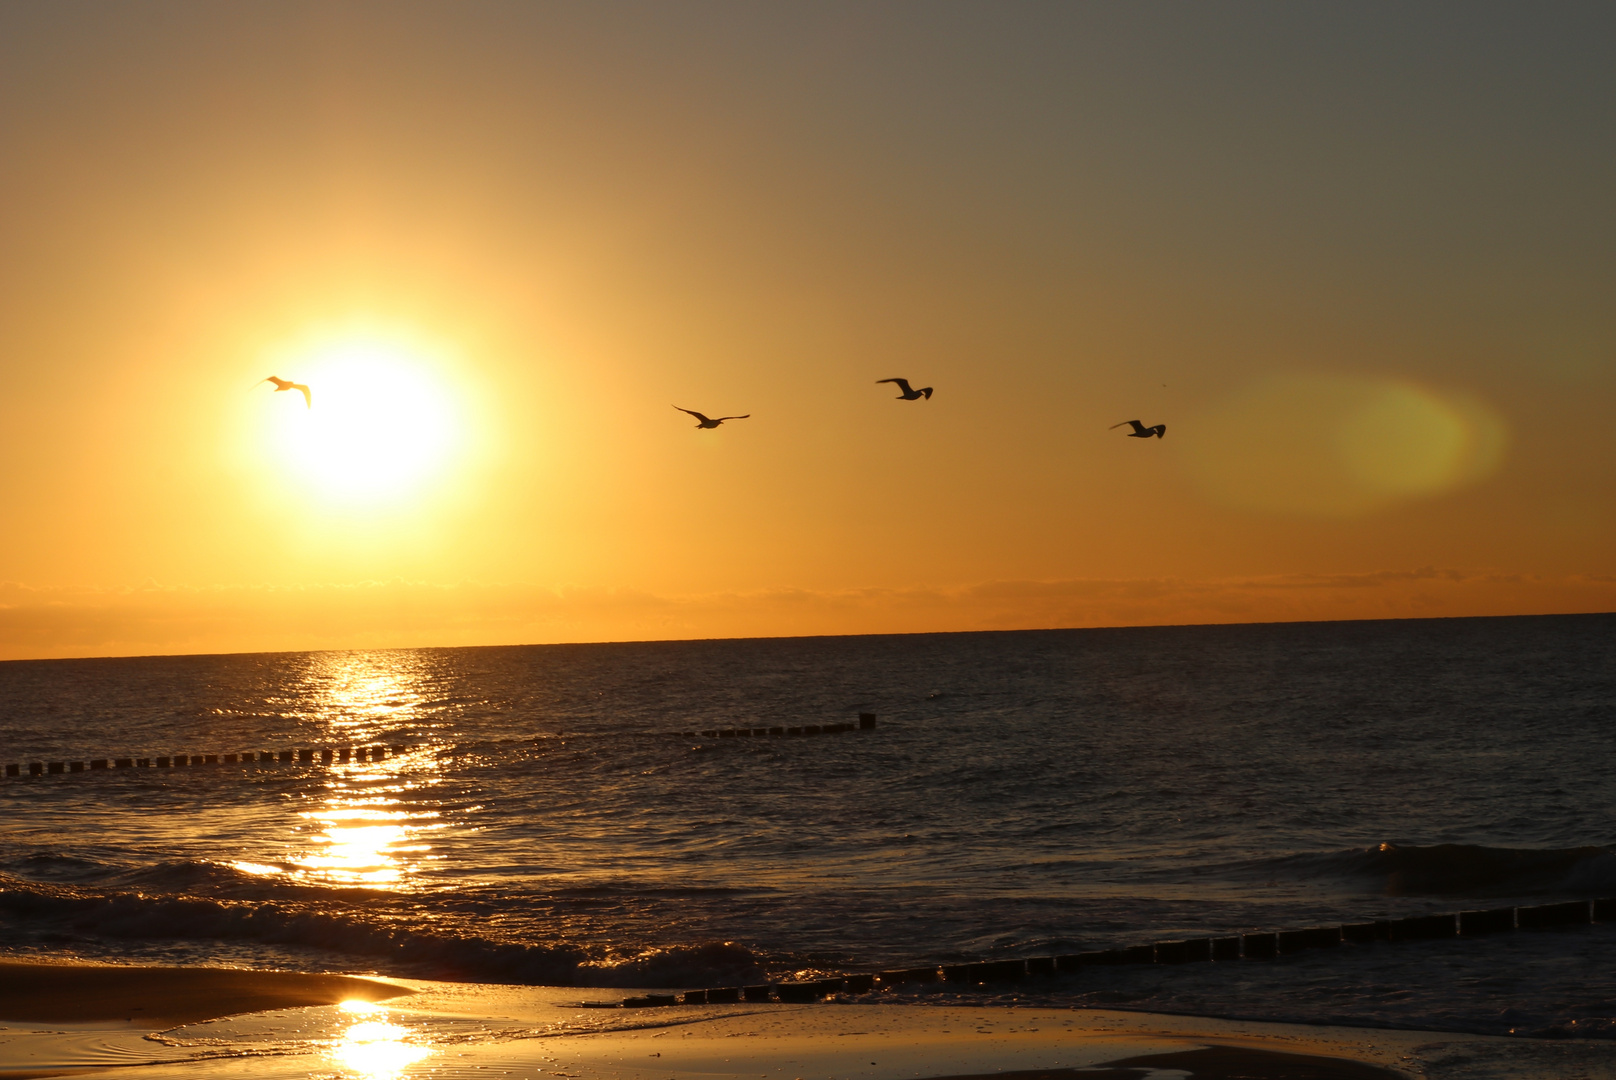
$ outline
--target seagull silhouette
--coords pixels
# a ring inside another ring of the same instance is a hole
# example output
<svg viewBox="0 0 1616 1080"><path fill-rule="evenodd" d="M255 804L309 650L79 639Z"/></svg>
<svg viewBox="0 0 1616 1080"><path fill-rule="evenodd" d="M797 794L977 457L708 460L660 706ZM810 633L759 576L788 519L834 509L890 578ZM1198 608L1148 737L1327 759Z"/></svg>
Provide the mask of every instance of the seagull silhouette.
<svg viewBox="0 0 1616 1080"><path fill-rule="evenodd" d="M682 408L677 406L671 406L698 419L697 428L702 429L711 429L716 428L724 422L728 420L749 418L750 414L738 416L730 416L715 418L710 418L699 412Z"/></svg>
<svg viewBox="0 0 1616 1080"><path fill-rule="evenodd" d="M917 400L923 397L928 400L933 394L933 387L926 387L918 389L911 388L909 382L903 378L886 378L888 379L876 380L877 384L886 383L895 383L902 391L898 399L903 400Z"/></svg>
<svg viewBox="0 0 1616 1080"><path fill-rule="evenodd" d="M1133 430L1128 436L1138 438L1165 437L1166 424L1160 424L1150 427L1146 427L1138 420L1131 420L1112 425L1110 429L1114 429L1126 425L1131 425Z"/></svg>
<svg viewBox="0 0 1616 1080"><path fill-rule="evenodd" d="M272 375L259 382L267 381L274 383L276 392L291 390L300 390L306 400L306 407L312 408L312 399L311 392L308 386L279 378Z"/></svg>

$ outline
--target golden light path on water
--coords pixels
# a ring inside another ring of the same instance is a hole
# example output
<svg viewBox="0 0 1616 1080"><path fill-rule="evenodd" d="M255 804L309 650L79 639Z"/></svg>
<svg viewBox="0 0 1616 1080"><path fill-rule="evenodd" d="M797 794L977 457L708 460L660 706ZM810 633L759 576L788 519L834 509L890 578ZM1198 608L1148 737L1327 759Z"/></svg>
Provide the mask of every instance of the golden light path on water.
<svg viewBox="0 0 1616 1080"><path fill-rule="evenodd" d="M335 763L327 770L325 787L298 816L304 824L295 831L284 865L236 863L244 872L284 876L309 884L384 889L404 889L434 858L431 835L447 827L438 811L422 797L436 780L421 760L390 758L380 762ZM389 653L316 655L303 682L301 701L326 728L325 742L332 747L361 746L386 740L388 734L417 716L425 698L420 660L406 653Z"/></svg>
<svg viewBox="0 0 1616 1080"><path fill-rule="evenodd" d="M292 857L292 864L302 869L294 875L307 881L338 885L392 886L402 882L411 866L427 858L432 846L418 840L427 827L422 821L436 814L399 810L386 794L370 794L354 797L337 793L328 798L326 807L300 815L319 826L312 851Z"/></svg>
<svg viewBox="0 0 1616 1080"><path fill-rule="evenodd" d="M417 761L390 759L335 767L319 804L299 814L310 827L303 850L290 858L292 876L312 883L385 889L404 889L433 857L430 835L446 826L435 809L420 804L421 789L433 784L431 771L423 771ZM374 654L328 654L320 656L309 680L333 746L362 745L379 740L402 724L417 718L427 698L426 679L416 656L395 652ZM414 1041L408 1028L392 1021L385 1006L352 1000L340 1007L353 1020L328 1051L331 1065L356 1080L395 1080L434 1051Z"/></svg>
<svg viewBox="0 0 1616 1080"><path fill-rule="evenodd" d="M412 1042L413 1031L392 1021L384 1006L362 1001L347 1001L338 1006L343 1012L353 1017L353 1021L331 1047L328 1053L331 1063L356 1080L395 1080L410 1066L430 1056L432 1048Z"/></svg>

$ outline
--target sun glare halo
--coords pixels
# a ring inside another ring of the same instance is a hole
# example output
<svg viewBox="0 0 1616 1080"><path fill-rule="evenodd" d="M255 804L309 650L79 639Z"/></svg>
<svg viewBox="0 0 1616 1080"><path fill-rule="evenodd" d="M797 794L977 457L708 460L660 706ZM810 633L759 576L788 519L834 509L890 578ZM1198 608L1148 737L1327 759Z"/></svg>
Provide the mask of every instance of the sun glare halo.
<svg viewBox="0 0 1616 1080"><path fill-rule="evenodd" d="M268 422L268 449L279 465L328 498L349 502L381 502L407 499L449 471L464 449L465 431L459 403L438 359L415 342L377 337L350 336L274 352L268 359L276 375L309 386L313 403L307 407L298 391L277 394L262 406ZM275 393L267 385L261 388L265 396Z"/></svg>

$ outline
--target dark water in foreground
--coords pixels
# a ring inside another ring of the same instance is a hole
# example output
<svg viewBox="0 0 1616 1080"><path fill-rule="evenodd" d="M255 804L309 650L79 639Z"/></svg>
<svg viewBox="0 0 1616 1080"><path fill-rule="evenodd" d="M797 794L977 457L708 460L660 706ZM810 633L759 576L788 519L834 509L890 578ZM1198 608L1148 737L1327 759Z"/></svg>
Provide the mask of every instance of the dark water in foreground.
<svg viewBox="0 0 1616 1080"><path fill-rule="evenodd" d="M438 978L607 986L727 985L811 973L1061 953L1162 939L1616 894L1616 616L1550 617L0 663L0 762L410 742L420 749L379 764L133 770L0 781L0 943L6 952L375 971ZM1461 942L1350 947L1275 961L1105 972L1017 987L988 998L1499 1031L1612 1035L1616 1022L1616 926ZM876 731L791 739L688 739L676 731L852 721L861 710L880 714Z"/></svg>

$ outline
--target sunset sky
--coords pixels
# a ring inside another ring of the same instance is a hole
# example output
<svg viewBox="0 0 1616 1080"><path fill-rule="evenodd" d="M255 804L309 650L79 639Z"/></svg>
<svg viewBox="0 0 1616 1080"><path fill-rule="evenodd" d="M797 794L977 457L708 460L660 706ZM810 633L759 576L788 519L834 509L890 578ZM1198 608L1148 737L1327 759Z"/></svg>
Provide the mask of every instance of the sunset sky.
<svg viewBox="0 0 1616 1080"><path fill-rule="evenodd" d="M1608 4L389 3L5 3L0 12L0 658L1616 610L1616 8ZM672 406L752 417L702 432ZM1109 425L1136 418L1169 428L1162 440L1131 439ZM890 375L937 388L931 401L897 402ZM309 384L314 406L259 381L269 373Z"/></svg>

